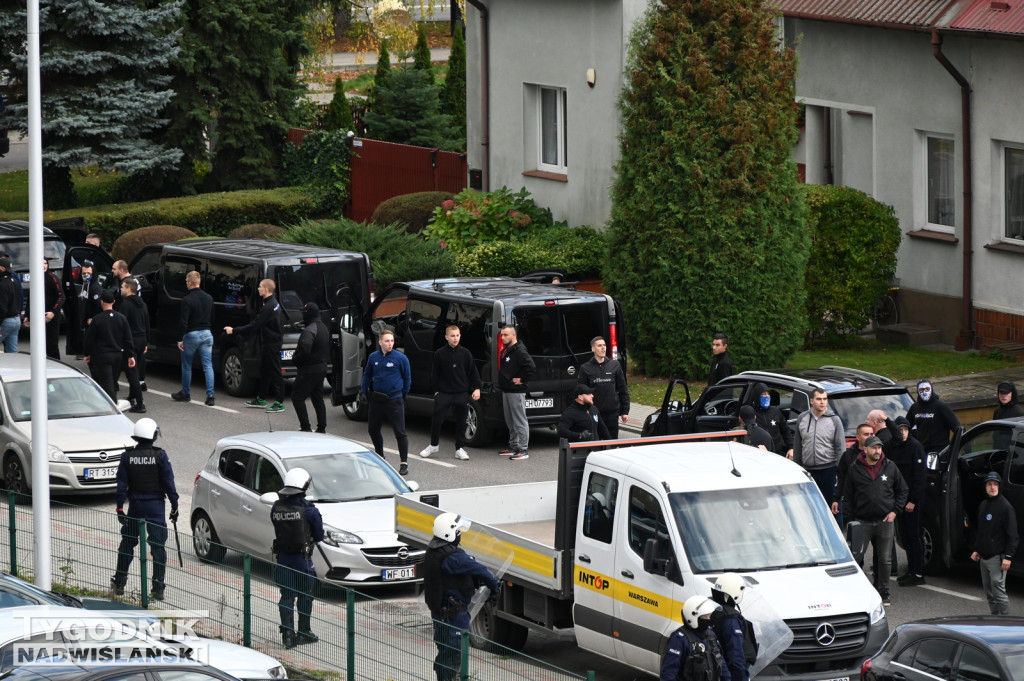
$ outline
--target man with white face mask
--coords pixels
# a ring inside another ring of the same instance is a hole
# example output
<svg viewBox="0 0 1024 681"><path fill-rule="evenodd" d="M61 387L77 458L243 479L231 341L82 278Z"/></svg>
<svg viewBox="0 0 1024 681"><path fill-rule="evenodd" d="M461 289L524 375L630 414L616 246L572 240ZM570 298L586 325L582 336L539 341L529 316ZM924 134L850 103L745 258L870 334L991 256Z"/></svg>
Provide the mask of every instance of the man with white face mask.
<svg viewBox="0 0 1024 681"><path fill-rule="evenodd" d="M931 382L923 378L917 385L918 398L910 408L906 417L912 428L914 437L922 444L926 453L937 453L949 444L951 431L956 431L961 425L953 410L934 393Z"/></svg>

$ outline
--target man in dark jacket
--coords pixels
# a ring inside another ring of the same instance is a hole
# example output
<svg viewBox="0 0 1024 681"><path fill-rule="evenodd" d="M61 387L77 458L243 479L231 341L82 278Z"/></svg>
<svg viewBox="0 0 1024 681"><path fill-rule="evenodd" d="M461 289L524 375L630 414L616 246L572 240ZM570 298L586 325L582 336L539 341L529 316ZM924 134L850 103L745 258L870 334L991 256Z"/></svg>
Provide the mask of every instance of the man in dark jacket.
<svg viewBox="0 0 1024 681"><path fill-rule="evenodd" d="M509 447L498 452L504 456L510 456L512 460L524 460L529 458L528 450L529 440L529 424L526 413L525 398L529 381L534 375L536 367L533 359L523 343L518 341L516 328L510 325L502 328L500 334L502 346L499 358L499 388L502 393L502 402L505 421L510 433Z"/></svg>
<svg viewBox="0 0 1024 681"><path fill-rule="evenodd" d="M742 613L739 607L746 589L746 581L736 573L726 572L718 578L712 588L712 599L721 609L712 614L711 619L715 634L721 646L723 658L730 673L732 681L749 681L749 666L756 661L758 647L753 635L753 630Z"/></svg>
<svg viewBox="0 0 1024 681"><path fill-rule="evenodd" d="M627 423L629 419L630 399L625 374L619 362L607 357L607 345L604 337L598 336L591 340L592 358L580 366L579 383L589 386L594 392L594 404L599 412L611 438L618 438L619 420L623 423Z"/></svg>
<svg viewBox="0 0 1024 681"><path fill-rule="evenodd" d="M447 327L445 333L446 344L434 352L430 385L434 388L434 400L431 427L431 443L419 453L425 458L439 451L440 431L449 408L455 414L455 459L468 460L469 456L464 448L468 418L468 400L479 401L482 384L475 359L469 350L461 346L461 330L454 324Z"/></svg>
<svg viewBox="0 0 1024 681"><path fill-rule="evenodd" d="M900 415L894 421L895 433L889 443L884 446L885 453L897 466L907 485L908 497L905 505L896 522L906 551L908 564L906 573L897 579L898 586L914 586L924 584L923 565L922 521L926 496L927 478L926 455L922 446L911 434L909 422Z"/></svg>
<svg viewBox="0 0 1024 681"><path fill-rule="evenodd" d="M129 367L126 362L122 367L129 384L129 399L132 403L131 413L146 413L147 409L143 403L142 384L145 378L145 368L150 326L148 308L138 294L138 280L126 277L121 284L121 293L122 297L120 311L128 321L133 341L134 366Z"/></svg>
<svg viewBox="0 0 1024 681"><path fill-rule="evenodd" d="M262 299L262 306L253 322L239 327L224 327L224 331L229 335L236 332L242 335L259 333L261 365L260 370L260 388L256 398L245 402L246 407L263 408L270 413L284 412L284 381L281 368L281 353L283 338L282 308L274 296L276 285L272 279L263 279L258 286L258 292ZM273 402L268 402L268 398L272 398Z"/></svg>
<svg viewBox="0 0 1024 681"><path fill-rule="evenodd" d="M753 405L758 425L769 433L774 444L770 451L793 459L793 437L786 418L782 413L778 406L771 404L772 393L765 383L756 383L753 387Z"/></svg>
<svg viewBox="0 0 1024 681"><path fill-rule="evenodd" d="M21 326L21 301L16 283L13 279L14 275L10 259L3 256L0 260L0 341L3 345L5 353L14 353L18 352L18 336Z"/></svg>
<svg viewBox="0 0 1024 681"><path fill-rule="evenodd" d="M951 433L956 431L961 425L953 410L934 393L931 381L924 379L917 384L918 398L907 412L906 418L910 424L914 435L924 448L926 453L938 453L949 444Z"/></svg>
<svg viewBox="0 0 1024 681"><path fill-rule="evenodd" d="M557 426L557 431L560 438L564 438L570 442L580 442L598 439L603 440L609 439L610 435L604 422L594 404L594 390L583 383L577 385L574 391L574 401L563 411Z"/></svg>
<svg viewBox="0 0 1024 681"><path fill-rule="evenodd" d="M723 657L721 647L712 626L712 615L717 609L713 601L705 596L695 595L685 600L682 611L684 624L670 636L660 671L659 681L732 681L730 670Z"/></svg>
<svg viewBox="0 0 1024 681"><path fill-rule="evenodd" d="M998 405L994 411L993 416L993 420L1019 417L1024 416L1024 408L1018 402L1018 397L1015 385L1009 381L1003 381L998 384L997 391Z"/></svg>
<svg viewBox="0 0 1024 681"><path fill-rule="evenodd" d="M712 349L713 355L710 366L708 377L708 386L714 385L724 378L734 374L735 370L728 352L728 336L723 333L717 333L713 335Z"/></svg>
<svg viewBox="0 0 1024 681"><path fill-rule="evenodd" d="M327 417L323 393L323 385L328 367L328 356L330 344L330 333L325 324L321 321L320 310L316 303L311 302L305 304L302 311L303 319L305 325L300 335L293 357L293 361L297 368L296 377L293 384L292 403L299 421L300 431L311 432L311 426L305 401L308 397L311 401L317 418L316 432L325 434Z"/></svg>
<svg viewBox="0 0 1024 681"><path fill-rule="evenodd" d="M975 545L975 549L970 558L980 565L981 577L991 613L1004 615L1009 614L1009 601L1005 588L1005 579L1019 541L1015 510L1000 492L1001 478L998 473L992 472L985 477L985 490L988 497L979 504Z"/></svg>
<svg viewBox="0 0 1024 681"><path fill-rule="evenodd" d="M126 318L121 314L113 310L114 296L112 291L104 291L101 298L102 313L96 315L86 331L85 342L85 361L89 366L92 377L109 396L116 402L117 398L117 380L125 356L129 367L135 365L134 346L130 327Z"/></svg>
<svg viewBox="0 0 1024 681"><path fill-rule="evenodd" d="M750 446L761 448L768 452L773 452L774 443L770 434L758 424L754 407L747 405L743 405L739 411L739 417L740 421L747 434L744 442Z"/></svg>
<svg viewBox="0 0 1024 681"><path fill-rule="evenodd" d="M384 447L381 429L385 420L390 423L395 436L400 458L399 474L408 475L408 438L405 427L405 400L411 388L411 367L408 358L401 352L394 349L395 341L394 332L386 329L380 333L378 341L379 349L368 357L359 391L368 398L368 415L367 422L368 432L377 454L384 459Z"/></svg>
<svg viewBox="0 0 1024 681"><path fill-rule="evenodd" d="M854 535L860 538L854 542L853 551L858 564L862 566L867 542L870 538L874 554L879 557L876 582L883 604L890 605L890 600L888 587L891 567L888 557L893 543L895 517L906 505L908 489L896 465L882 454L882 441L874 434L865 441L865 450L850 468L844 481L843 500L845 512L860 525Z"/></svg>
<svg viewBox="0 0 1024 681"><path fill-rule="evenodd" d="M75 355L77 359L82 359L84 354L84 337L85 331L94 316L101 311L100 300L102 289L95 277L94 270L94 263L90 260L84 260L79 270L79 275L68 282L67 296L70 300L67 308L72 311L68 318L67 353Z"/></svg>
<svg viewBox="0 0 1024 681"><path fill-rule="evenodd" d="M874 434L872 426L867 423L863 423L857 426L855 434L855 442L840 455L837 466L837 478L835 492L831 506L832 511L837 517L837 522L842 529L845 525L841 504L841 500L846 475L858 456L864 452L864 442Z"/></svg>
<svg viewBox="0 0 1024 681"><path fill-rule="evenodd" d="M41 325L37 324L37 331L41 329L46 335L46 354L48 358L60 359L59 344L61 310L64 303L64 295L59 281L56 276L48 270L48 260L44 258L43 262L44 282L44 314L45 322ZM26 317L24 321L24 327L30 327L31 321L31 289L27 294Z"/></svg>
<svg viewBox="0 0 1024 681"><path fill-rule="evenodd" d="M180 327L181 339L177 344L181 353L181 368L182 390L171 395L174 401L190 401L193 361L196 351L199 355L205 378L206 398L205 405L215 406L214 387L214 375L212 361L213 337L211 329L213 306L212 296L200 288L202 278L198 271L191 271L186 276L187 293L182 299L180 307Z"/></svg>

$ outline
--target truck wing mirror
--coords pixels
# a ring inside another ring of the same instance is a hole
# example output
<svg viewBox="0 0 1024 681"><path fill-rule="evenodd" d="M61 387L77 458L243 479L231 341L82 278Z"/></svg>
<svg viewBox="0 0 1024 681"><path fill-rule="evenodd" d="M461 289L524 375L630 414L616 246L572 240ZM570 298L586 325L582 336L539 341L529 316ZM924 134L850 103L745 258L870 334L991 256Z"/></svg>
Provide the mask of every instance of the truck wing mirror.
<svg viewBox="0 0 1024 681"><path fill-rule="evenodd" d="M644 570L649 573L663 575L665 574L665 561L656 557L658 554L658 540L652 538L647 540L644 547L643 564Z"/></svg>

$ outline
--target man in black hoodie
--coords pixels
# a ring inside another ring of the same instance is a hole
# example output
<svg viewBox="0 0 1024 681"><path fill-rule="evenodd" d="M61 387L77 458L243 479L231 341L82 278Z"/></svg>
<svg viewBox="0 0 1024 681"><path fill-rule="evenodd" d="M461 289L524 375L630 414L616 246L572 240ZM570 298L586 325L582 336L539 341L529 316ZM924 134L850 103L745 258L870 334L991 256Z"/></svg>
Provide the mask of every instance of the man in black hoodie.
<svg viewBox="0 0 1024 681"><path fill-rule="evenodd" d="M579 383L589 386L594 392L594 404L598 410L611 438L617 438L619 430L619 418L624 423L629 421L630 398L625 375L622 367L618 361L607 357L607 343L603 337L597 336L591 340L592 358L580 366Z"/></svg>
<svg viewBox="0 0 1024 681"><path fill-rule="evenodd" d="M557 431L560 438L564 438L570 442L580 442L598 439L605 440L609 439L610 435L604 422L594 404L594 391L588 386L584 384L578 384L574 391L574 400L565 410L562 414L557 427Z"/></svg>
<svg viewBox="0 0 1024 681"><path fill-rule="evenodd" d="M500 332L502 347L499 358L499 388L502 393L502 401L505 420L510 433L509 447L498 452L504 456L510 456L511 460L528 460L529 424L526 413L525 398L529 381L534 375L536 367L533 359L523 343L518 341L517 332L514 326L506 325Z"/></svg>
<svg viewBox="0 0 1024 681"><path fill-rule="evenodd" d="M949 444L951 432L955 432L961 425L953 410L936 395L929 380L923 379L917 384L918 398L907 412L906 418L912 428L914 435L923 447L926 453L938 453Z"/></svg>
<svg viewBox="0 0 1024 681"><path fill-rule="evenodd" d="M305 401L308 397L311 401L317 418L316 433L325 433L327 417L323 391L323 384L327 373L330 342L330 332L320 318L320 310L316 303L311 302L304 305L302 312L303 320L305 325L301 333L293 357L297 370L292 393L292 403L299 421L300 431L308 432L312 430Z"/></svg>
<svg viewBox="0 0 1024 681"><path fill-rule="evenodd" d="M1018 395L1014 384L1009 381L1003 381L998 384L997 391L997 396L999 404L994 411L992 419L1004 419L1024 416L1024 408L1018 402Z"/></svg>
<svg viewBox="0 0 1024 681"><path fill-rule="evenodd" d="M236 332L243 335L259 332L261 361L260 374L260 388L256 398L245 402L246 407L264 408L269 413L284 412L284 382L281 369L281 353L283 338L282 308L274 296L276 285L272 279L264 279L259 283L258 292L262 299L262 306L253 322L239 327L223 327L228 336ZM268 397L274 400L268 404Z"/></svg>
<svg viewBox="0 0 1024 681"><path fill-rule="evenodd" d="M793 459L793 437L786 418L782 413L779 407L771 404L772 393L765 383L755 383L752 392L753 396L752 405L754 407L757 424L771 436L773 444L772 452Z"/></svg>
<svg viewBox="0 0 1024 681"><path fill-rule="evenodd" d="M899 586L915 586L925 584L923 573L923 548L921 532L927 483L926 455L922 446L910 433L910 424L903 416L895 418L896 433L886 446L886 454L897 466L907 485L908 497L902 512L897 516L897 525L907 556L907 572L896 580Z"/></svg>
<svg viewBox="0 0 1024 681"><path fill-rule="evenodd" d="M1009 601L1005 589L1005 579L1019 541L1016 518L1016 512L1008 500L1000 494L1001 478L998 473L992 472L985 477L985 490L988 497L979 504L975 549L970 558L980 565L982 582L992 614L1009 614Z"/></svg>
<svg viewBox="0 0 1024 681"><path fill-rule="evenodd" d="M461 345L461 331L456 324L447 326L445 334L446 344L434 352L432 366L431 385L434 390L434 400L430 444L420 452L420 456L426 458L439 451L440 431L449 408L455 415L456 426L455 435L455 459L468 460L469 456L464 447L468 420L469 400L479 401L482 384L475 359L470 351Z"/></svg>
<svg viewBox="0 0 1024 681"><path fill-rule="evenodd" d="M708 386L713 386L723 379L734 374L735 370L728 352L728 336L723 333L716 333L713 337L712 348L713 356L710 365L708 377Z"/></svg>
<svg viewBox="0 0 1024 681"><path fill-rule="evenodd" d="M770 434L757 422L755 408L749 405L743 405L739 411L739 417L741 425L745 430L747 434L745 440L746 445L763 449L768 452L773 452L774 443Z"/></svg>
<svg viewBox="0 0 1024 681"><path fill-rule="evenodd" d="M132 403L131 413L146 413L147 410L143 402L142 385L145 379L145 358L148 348L150 322L147 307L138 294L138 280L129 277L121 281L121 303L119 311L127 319L132 334L135 362L134 366L128 366L126 357L122 367L129 384L129 399Z"/></svg>

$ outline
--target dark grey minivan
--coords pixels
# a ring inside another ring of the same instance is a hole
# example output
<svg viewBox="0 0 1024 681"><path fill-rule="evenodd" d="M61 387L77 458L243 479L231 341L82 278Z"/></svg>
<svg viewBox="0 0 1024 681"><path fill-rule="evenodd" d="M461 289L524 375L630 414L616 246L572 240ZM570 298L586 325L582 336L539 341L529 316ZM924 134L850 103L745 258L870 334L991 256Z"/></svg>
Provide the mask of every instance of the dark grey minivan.
<svg viewBox="0 0 1024 681"><path fill-rule="evenodd" d="M430 415L433 408L433 391L430 384L433 352L445 344L445 328L453 323L461 328L461 344L474 354L483 384L480 402L471 402L466 437L469 446L485 446L495 431L505 427L496 375L502 343L498 332L509 323L517 328L517 335L535 361L537 370L525 399L530 425L554 425L571 400L580 365L591 358L590 339L599 335L606 338L610 356L625 364L625 338L623 316L618 302L606 294L501 277L478 278L453 278L394 283L376 299L369 315L370 328L366 334L367 352L377 349L376 336L386 326L396 332L396 347L408 356L412 371L412 387L407 403L408 413ZM347 417L355 419L365 418L365 405L360 401L334 401L343 405Z"/></svg>

